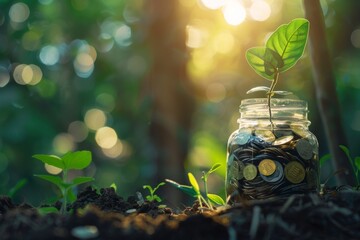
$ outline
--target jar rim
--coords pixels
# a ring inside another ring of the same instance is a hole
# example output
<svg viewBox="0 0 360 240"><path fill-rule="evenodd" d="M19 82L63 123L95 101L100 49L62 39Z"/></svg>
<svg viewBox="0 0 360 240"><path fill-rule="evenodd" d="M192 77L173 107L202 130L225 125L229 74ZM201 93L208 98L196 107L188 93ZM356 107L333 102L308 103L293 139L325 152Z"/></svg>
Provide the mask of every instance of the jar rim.
<svg viewBox="0 0 360 240"><path fill-rule="evenodd" d="M283 98L271 98L270 104L273 105L284 105L289 106L287 105L303 107L307 107L307 102L304 100L297 99ZM245 106L257 104L268 104L268 99L266 98L249 98L241 100L241 104L240 107L243 106Z"/></svg>

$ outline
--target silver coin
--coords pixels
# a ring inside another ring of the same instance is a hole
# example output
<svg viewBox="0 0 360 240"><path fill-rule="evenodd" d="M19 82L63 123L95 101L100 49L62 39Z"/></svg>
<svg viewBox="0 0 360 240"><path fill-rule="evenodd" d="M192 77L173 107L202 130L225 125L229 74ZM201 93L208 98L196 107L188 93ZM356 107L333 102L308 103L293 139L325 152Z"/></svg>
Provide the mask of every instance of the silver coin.
<svg viewBox="0 0 360 240"><path fill-rule="evenodd" d="M306 160L310 160L313 156L313 147L309 142L309 141L303 138L303 139L298 140L295 147L296 149L296 150L300 156L302 158Z"/></svg>
<svg viewBox="0 0 360 240"><path fill-rule="evenodd" d="M251 137L251 130L244 129L240 130L236 136L235 135L231 142L232 146L233 144L240 145L244 145L248 142Z"/></svg>
<svg viewBox="0 0 360 240"><path fill-rule="evenodd" d="M244 164L242 162L238 161L234 161L231 163L233 164L228 167L228 178L231 182L231 180L237 181L240 180L244 177L243 174Z"/></svg>

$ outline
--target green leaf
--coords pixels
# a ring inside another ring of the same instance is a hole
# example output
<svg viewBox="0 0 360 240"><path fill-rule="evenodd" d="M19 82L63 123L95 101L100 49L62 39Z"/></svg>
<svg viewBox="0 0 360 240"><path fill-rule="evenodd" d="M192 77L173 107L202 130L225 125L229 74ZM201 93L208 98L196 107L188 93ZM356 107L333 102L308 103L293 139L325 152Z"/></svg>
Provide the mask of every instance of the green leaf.
<svg viewBox="0 0 360 240"><path fill-rule="evenodd" d="M62 159L57 156L53 155L37 154L35 155L32 156L32 157L41 161L44 163L45 163L58 168L63 169L65 168L64 161L63 163Z"/></svg>
<svg viewBox="0 0 360 240"><path fill-rule="evenodd" d="M158 201L156 202L161 202L162 200L159 196L155 194L154 196L153 194L153 200Z"/></svg>
<svg viewBox="0 0 360 240"><path fill-rule="evenodd" d="M192 186L182 185L174 181L169 179L165 179L165 181L169 183L182 191L187 194L193 197L198 197L199 195L200 194L196 191L194 189Z"/></svg>
<svg viewBox="0 0 360 240"><path fill-rule="evenodd" d="M352 163L352 158L351 158L349 149L345 146L343 145L339 145L339 146L346 155L349 161Z"/></svg>
<svg viewBox="0 0 360 240"><path fill-rule="evenodd" d="M208 172L208 174L210 174L217 170L217 169L221 167L221 164L219 163L215 163Z"/></svg>
<svg viewBox="0 0 360 240"><path fill-rule="evenodd" d="M21 180L17 182L15 186L10 189L7 194L11 199L15 194L17 192L22 188L23 188L26 183L28 182L27 179L21 179Z"/></svg>
<svg viewBox="0 0 360 240"><path fill-rule="evenodd" d="M225 205L225 201L220 196L215 194L209 194L211 193L207 194L208 199L214 203L220 205Z"/></svg>
<svg viewBox="0 0 360 240"><path fill-rule="evenodd" d="M109 186L115 190L116 193L117 190L117 185L114 183L113 183Z"/></svg>
<svg viewBox="0 0 360 240"><path fill-rule="evenodd" d="M273 80L276 70L284 65L281 58L279 54L268 48L264 47L254 47L256 48L251 48L247 50L246 55L246 59L249 64L255 71L257 73L264 78L269 80Z"/></svg>
<svg viewBox="0 0 360 240"><path fill-rule="evenodd" d="M74 178L71 184L71 186L74 186L89 182L94 180L94 178L90 177L77 177L75 178Z"/></svg>
<svg viewBox="0 0 360 240"><path fill-rule="evenodd" d="M38 208L38 211L40 215L46 215L50 213L59 213L59 210L57 208L53 207L40 207L42 208Z"/></svg>
<svg viewBox="0 0 360 240"><path fill-rule="evenodd" d="M144 184L143 189L148 189L151 194L154 192L154 191L150 185L145 185Z"/></svg>
<svg viewBox="0 0 360 240"><path fill-rule="evenodd" d="M326 154L322 156L319 161L320 167L324 165L330 158L331 160L331 154Z"/></svg>
<svg viewBox="0 0 360 240"><path fill-rule="evenodd" d="M193 174L189 172L188 174L188 178L190 183L195 191L196 191L199 196L200 194L200 189L197 181Z"/></svg>
<svg viewBox="0 0 360 240"><path fill-rule="evenodd" d="M154 192L161 186L165 185L165 182L161 182L154 188L153 192Z"/></svg>
<svg viewBox="0 0 360 240"><path fill-rule="evenodd" d="M64 183L62 179L58 176L46 175L33 175L35 176L49 182L54 184L60 188L60 190L66 189L69 185L69 184Z"/></svg>
<svg viewBox="0 0 360 240"><path fill-rule="evenodd" d="M356 157L354 160L355 165L360 172L360 157Z"/></svg>
<svg viewBox="0 0 360 240"><path fill-rule="evenodd" d="M290 23L282 25L276 30L272 34L267 41L266 47L274 51L280 55L283 62L283 66L279 68L279 72L285 71L292 67L300 58L303 55L307 40L308 36L309 28L309 21L305 19L293 19Z"/></svg>
<svg viewBox="0 0 360 240"><path fill-rule="evenodd" d="M89 166L92 160L92 156L90 151L78 151L74 152L69 152L62 157L63 162L66 169L83 169Z"/></svg>

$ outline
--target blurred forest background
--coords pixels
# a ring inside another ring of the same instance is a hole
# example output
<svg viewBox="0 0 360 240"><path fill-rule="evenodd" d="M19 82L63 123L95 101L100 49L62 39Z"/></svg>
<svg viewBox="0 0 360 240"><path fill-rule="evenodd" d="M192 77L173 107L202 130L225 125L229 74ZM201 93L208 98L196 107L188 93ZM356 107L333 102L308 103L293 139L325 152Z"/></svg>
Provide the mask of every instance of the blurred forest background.
<svg viewBox="0 0 360 240"><path fill-rule="evenodd" d="M298 17L305 17L301 0L110 0L103 1L89 0L40 0L12 1L0 0L0 194L4 194L21 179L27 179L28 183L16 197L37 204L54 196L49 184L33 177L34 173L57 172L30 157L37 153L61 155L69 151L80 150L90 150L93 154L93 164L84 174L95 177L94 186L106 187L115 182L120 195L127 196L142 190L143 184L154 184L167 178L186 183L186 171L192 171L200 178L201 171L220 161L224 165L217 175L210 178L210 191L223 195L227 138L237 128L238 108L241 100L248 97L246 91L255 86L269 84L249 67L244 56L246 49L264 44L266 37L280 25ZM360 14L360 0L321 0L322 8L325 19L328 43L336 78L336 87L349 149L354 157L360 154ZM311 130L318 138L320 145L320 156L328 153L327 142L317 108L308 48L304 56L295 67L281 76L278 89L291 91L309 103Z"/></svg>

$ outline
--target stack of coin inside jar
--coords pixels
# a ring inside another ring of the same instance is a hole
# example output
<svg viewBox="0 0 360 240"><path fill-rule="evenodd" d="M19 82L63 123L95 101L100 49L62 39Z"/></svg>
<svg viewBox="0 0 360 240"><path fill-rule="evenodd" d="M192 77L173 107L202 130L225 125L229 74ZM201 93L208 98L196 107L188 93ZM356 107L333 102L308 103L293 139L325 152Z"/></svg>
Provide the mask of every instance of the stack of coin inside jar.
<svg viewBox="0 0 360 240"><path fill-rule="evenodd" d="M242 128L234 132L230 137L228 143L227 169L226 186L227 195L230 202L236 202L242 199L263 199L275 196L286 196L292 194L304 193L313 191L317 191L319 183L318 177L318 144L314 135L305 128L297 125L293 126L290 124L281 124L269 129L253 128Z"/></svg>

